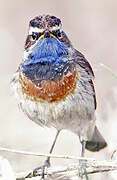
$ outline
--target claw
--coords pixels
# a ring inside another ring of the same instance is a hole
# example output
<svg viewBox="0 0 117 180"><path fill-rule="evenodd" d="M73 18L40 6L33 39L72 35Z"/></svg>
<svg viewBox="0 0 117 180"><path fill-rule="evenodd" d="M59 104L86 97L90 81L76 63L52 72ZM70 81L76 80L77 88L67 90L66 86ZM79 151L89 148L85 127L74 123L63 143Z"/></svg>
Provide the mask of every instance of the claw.
<svg viewBox="0 0 117 180"><path fill-rule="evenodd" d="M42 179L44 179L46 174L48 173L45 173L46 170L49 166L50 168L50 163L49 158L45 161L44 165L33 170L33 177L37 176L39 174L38 171L41 170L42 172Z"/></svg>
<svg viewBox="0 0 117 180"><path fill-rule="evenodd" d="M40 175L39 174L39 170L43 171L42 172L41 177L42 175L42 179L45 179L45 174L46 176L45 170L47 166L45 165L42 166L33 170L33 177Z"/></svg>
<svg viewBox="0 0 117 180"><path fill-rule="evenodd" d="M88 180L88 177L86 169L86 161L84 160L80 160L79 165L79 167L78 174L81 179L83 179L83 176L85 176L85 179Z"/></svg>
<svg viewBox="0 0 117 180"><path fill-rule="evenodd" d="M40 172L41 169L42 175L41 173L42 178L40 179L45 179L45 175L47 175L46 171L49 166L50 168L50 162L49 157L45 162L43 166L38 167L33 170L33 172L28 174L25 178L30 178L34 177L39 176Z"/></svg>

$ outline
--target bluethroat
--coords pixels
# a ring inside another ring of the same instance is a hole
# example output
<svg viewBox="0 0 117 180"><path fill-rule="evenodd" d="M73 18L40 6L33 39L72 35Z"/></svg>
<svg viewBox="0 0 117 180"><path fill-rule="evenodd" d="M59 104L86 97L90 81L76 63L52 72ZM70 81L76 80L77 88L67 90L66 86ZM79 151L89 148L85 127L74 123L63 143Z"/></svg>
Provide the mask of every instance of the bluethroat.
<svg viewBox="0 0 117 180"><path fill-rule="evenodd" d="M29 118L40 126L55 127L57 131L54 141L50 150L50 154L52 152L58 136L61 130L66 129L71 131L75 133L79 137L82 147L81 156L84 156L85 149L92 151L98 151L103 148L107 146L107 144L102 136L98 130L95 123L96 97L93 83L94 75L93 71L89 63L83 55L73 47L69 39L65 33L62 29L62 25L60 19L54 16L48 15L40 15L31 20L29 24L28 34L25 42L23 59L16 72L11 82L12 88L17 99L19 105L22 110ZM49 156L45 163L45 167L50 165L50 160Z"/></svg>

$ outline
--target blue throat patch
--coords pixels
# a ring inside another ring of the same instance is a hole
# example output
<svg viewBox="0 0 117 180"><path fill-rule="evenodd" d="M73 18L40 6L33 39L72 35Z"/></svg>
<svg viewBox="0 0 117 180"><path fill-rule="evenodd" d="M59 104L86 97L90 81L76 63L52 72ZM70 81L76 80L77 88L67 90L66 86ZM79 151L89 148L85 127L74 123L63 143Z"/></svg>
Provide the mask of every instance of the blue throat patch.
<svg viewBox="0 0 117 180"><path fill-rule="evenodd" d="M37 84L41 82L43 80L53 80L58 79L62 76L63 72L66 68L68 65L68 53L66 45L58 40L57 38L43 38L45 39L40 39L35 46L31 49L31 53L29 55L29 59L24 61L22 64L22 70L25 76L26 76L33 82Z"/></svg>

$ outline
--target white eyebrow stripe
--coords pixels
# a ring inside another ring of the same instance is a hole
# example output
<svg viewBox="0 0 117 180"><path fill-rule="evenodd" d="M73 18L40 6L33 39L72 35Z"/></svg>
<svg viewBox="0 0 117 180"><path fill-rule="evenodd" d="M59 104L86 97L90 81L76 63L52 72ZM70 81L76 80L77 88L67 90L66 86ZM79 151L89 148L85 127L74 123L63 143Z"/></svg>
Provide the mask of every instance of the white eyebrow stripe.
<svg viewBox="0 0 117 180"><path fill-rule="evenodd" d="M55 31L61 28L60 26L54 26L48 30L52 31Z"/></svg>
<svg viewBox="0 0 117 180"><path fill-rule="evenodd" d="M29 30L29 35L33 34L31 33L34 32L41 33L45 30L44 29L40 29L36 27L30 27Z"/></svg>
<svg viewBox="0 0 117 180"><path fill-rule="evenodd" d="M40 29L36 27L29 27L29 35L32 35L32 32L41 33L45 31L45 29ZM48 29L51 31L55 31L61 28L61 24L60 26L54 26Z"/></svg>

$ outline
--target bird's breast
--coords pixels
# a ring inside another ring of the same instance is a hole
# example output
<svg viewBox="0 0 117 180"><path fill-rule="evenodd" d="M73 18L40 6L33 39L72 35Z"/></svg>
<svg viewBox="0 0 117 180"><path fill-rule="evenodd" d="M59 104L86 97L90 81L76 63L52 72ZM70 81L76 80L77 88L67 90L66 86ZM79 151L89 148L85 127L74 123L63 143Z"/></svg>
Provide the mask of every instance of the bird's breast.
<svg viewBox="0 0 117 180"><path fill-rule="evenodd" d="M36 84L28 78L21 72L19 74L19 81L21 85L22 89L22 92L28 96L26 97L32 100L37 101L41 100L41 99L51 103L54 102L56 102L63 99L68 95L71 93L75 93L74 92L76 85L76 79L78 75L77 71L75 69L71 64L63 73L61 77L62 78L52 80L46 79L48 80L43 80L37 84Z"/></svg>

